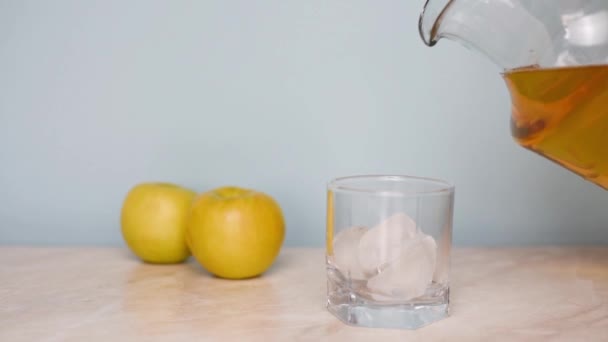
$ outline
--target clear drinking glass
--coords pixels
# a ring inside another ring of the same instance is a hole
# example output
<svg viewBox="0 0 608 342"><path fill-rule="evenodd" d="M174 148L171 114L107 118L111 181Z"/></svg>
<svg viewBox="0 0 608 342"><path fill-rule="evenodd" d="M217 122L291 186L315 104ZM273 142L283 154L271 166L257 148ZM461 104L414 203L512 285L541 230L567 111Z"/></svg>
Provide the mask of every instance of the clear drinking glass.
<svg viewBox="0 0 608 342"><path fill-rule="evenodd" d="M448 316L449 298L449 277L454 190L452 185L444 181L432 179L406 176L354 176L335 179L328 184L326 257L328 289L327 287L327 309L344 322L351 325L371 327L415 329Z"/></svg>

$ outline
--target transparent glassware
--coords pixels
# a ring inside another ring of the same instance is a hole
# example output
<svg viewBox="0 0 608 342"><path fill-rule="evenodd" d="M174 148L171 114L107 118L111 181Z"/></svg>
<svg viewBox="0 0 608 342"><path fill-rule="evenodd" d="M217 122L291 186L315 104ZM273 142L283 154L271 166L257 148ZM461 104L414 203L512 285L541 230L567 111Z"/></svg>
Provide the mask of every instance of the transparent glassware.
<svg viewBox="0 0 608 342"><path fill-rule="evenodd" d="M512 99L511 131L514 138L520 145L549 159L600 186L608 189L608 132L608 65L608 0L502 0L490 1L468 0L428 0L420 17L419 26L420 35L427 45L433 46L443 38L456 41L485 55L501 68Z"/></svg>
<svg viewBox="0 0 608 342"><path fill-rule="evenodd" d="M458 41L471 48L486 55L498 65L506 70L530 66L549 67L575 66L608 63L608 1L602 0L504 0L490 1L468 0L428 0L419 21L419 31L424 42L431 47L442 38Z"/></svg>
<svg viewBox="0 0 608 342"><path fill-rule="evenodd" d="M454 193L454 187L445 181L407 176L355 176L335 179L328 184L327 211L326 263L327 267L327 309L341 320L350 325L383 328L415 329L446 317L449 309L449 279Z"/></svg>

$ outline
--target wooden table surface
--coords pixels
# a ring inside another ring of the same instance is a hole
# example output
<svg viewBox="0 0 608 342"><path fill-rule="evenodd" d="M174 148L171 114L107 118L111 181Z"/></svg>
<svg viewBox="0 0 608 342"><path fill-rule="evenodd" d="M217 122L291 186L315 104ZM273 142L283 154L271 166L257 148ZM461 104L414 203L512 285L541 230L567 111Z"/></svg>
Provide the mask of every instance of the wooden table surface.
<svg viewBox="0 0 608 342"><path fill-rule="evenodd" d="M0 341L202 341L288 341L299 340L376 341L399 340L502 341L608 341L608 248L462 249L455 250L453 256L451 317L415 331L386 330L351 327L343 324L326 311L324 255L321 249L285 249L273 267L263 276L255 279L236 281L213 278L192 261L181 265L150 265L139 262L124 249L112 248L30 248L0 247Z"/></svg>

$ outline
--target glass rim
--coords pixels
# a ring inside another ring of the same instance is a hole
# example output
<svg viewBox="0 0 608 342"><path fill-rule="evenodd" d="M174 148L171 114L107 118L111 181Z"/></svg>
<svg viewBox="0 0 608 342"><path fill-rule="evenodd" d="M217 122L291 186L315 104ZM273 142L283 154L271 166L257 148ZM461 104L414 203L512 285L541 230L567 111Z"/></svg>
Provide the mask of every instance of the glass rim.
<svg viewBox="0 0 608 342"><path fill-rule="evenodd" d="M374 195L393 196L414 196L438 194L448 194L453 193L455 189L455 185L445 180L437 178L426 177L407 175L396 175L369 174L367 175L357 175L338 177L329 181L326 188L331 191L335 191L351 193L358 193ZM439 186L435 189L423 191L415 190L375 190L368 187L361 187L345 184L347 185L340 184L354 180L366 180L364 179L378 181L388 181L405 183L406 182L432 183Z"/></svg>

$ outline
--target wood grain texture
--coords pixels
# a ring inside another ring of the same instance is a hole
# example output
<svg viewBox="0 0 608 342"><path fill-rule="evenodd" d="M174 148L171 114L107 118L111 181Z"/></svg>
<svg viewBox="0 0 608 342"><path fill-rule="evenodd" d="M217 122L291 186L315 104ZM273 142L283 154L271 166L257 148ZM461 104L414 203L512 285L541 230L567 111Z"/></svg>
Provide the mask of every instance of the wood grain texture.
<svg viewBox="0 0 608 342"><path fill-rule="evenodd" d="M451 317L415 331L386 330L350 327L343 324L325 310L325 276L323 251L319 249L285 249L271 270L261 277L249 280L233 281L214 278L193 262L180 265L144 265L123 249L101 248L24 248L2 247L0 251L0 341L231 341L296 341L300 340L375 341L399 340L466 341L608 341L608 248L472 249L456 249L453 254Z"/></svg>

